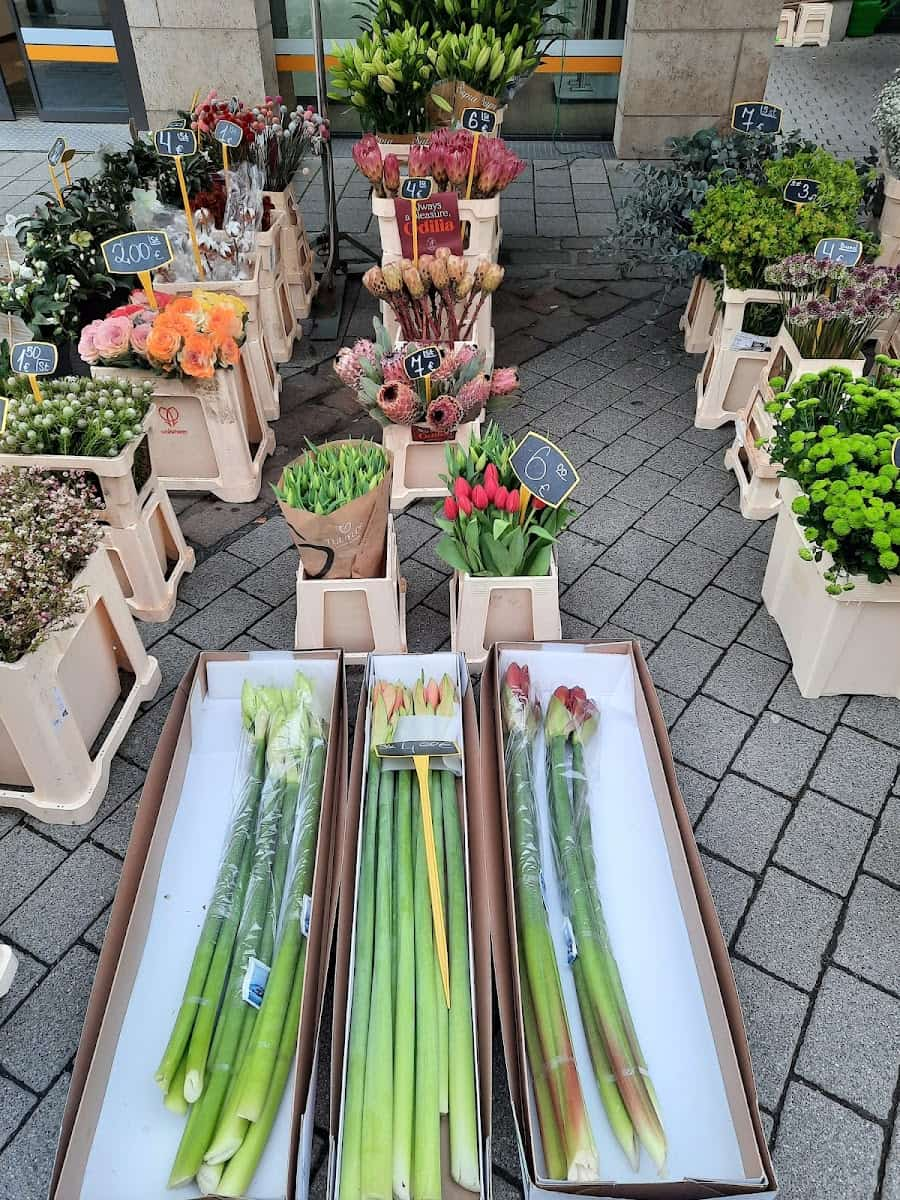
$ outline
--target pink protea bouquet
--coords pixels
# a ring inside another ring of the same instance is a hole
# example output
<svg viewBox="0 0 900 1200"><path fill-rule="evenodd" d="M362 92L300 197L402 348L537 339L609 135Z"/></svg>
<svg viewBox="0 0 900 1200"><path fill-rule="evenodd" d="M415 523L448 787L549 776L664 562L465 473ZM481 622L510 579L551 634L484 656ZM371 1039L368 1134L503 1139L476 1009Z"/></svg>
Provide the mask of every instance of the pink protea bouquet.
<svg viewBox="0 0 900 1200"><path fill-rule="evenodd" d="M414 426L420 436L430 434L436 438L449 437L459 425L472 421L483 413L512 403L519 385L518 374L514 368L499 369L488 375L484 368L484 356L470 343L437 346L442 361L430 377L430 384L409 378L404 366L404 358L419 347L433 343L410 341L395 348L382 324L375 319L375 341L361 340L339 351L333 367L343 383L356 393L357 399L371 417L382 425L397 424Z"/></svg>
<svg viewBox="0 0 900 1200"><path fill-rule="evenodd" d="M473 170L471 161L475 135L463 130L439 129L431 132L427 144L410 146L408 173L410 177L432 178L436 191L455 191L462 197L477 199L491 198L506 189L525 169L526 164L499 138L480 137ZM366 133L353 148L353 156L357 166L373 186L376 196L393 197L398 195L401 181L398 158L393 154L382 156L380 145L374 135ZM471 191L468 186L470 169L472 173Z"/></svg>

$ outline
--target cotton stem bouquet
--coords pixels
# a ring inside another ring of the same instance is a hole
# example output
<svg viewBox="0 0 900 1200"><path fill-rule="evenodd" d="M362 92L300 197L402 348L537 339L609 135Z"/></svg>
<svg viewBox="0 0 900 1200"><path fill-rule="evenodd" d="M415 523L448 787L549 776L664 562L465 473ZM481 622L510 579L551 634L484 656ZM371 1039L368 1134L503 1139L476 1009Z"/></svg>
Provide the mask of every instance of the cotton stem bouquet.
<svg viewBox="0 0 900 1200"><path fill-rule="evenodd" d="M420 679L413 688L379 681L372 689L367 776L362 815L362 838L358 877L354 961L338 1187L338 1200L440 1200L442 1192L441 1123L445 1117L449 1128L450 1172L455 1183L477 1193L481 1186L464 841L453 772L441 769L428 772L431 821L447 935L450 987L448 1010L437 956L428 877L423 805L415 770L390 771L376 748L394 740L400 717L455 716L460 701L452 680L446 675L442 681Z"/></svg>
<svg viewBox="0 0 900 1200"><path fill-rule="evenodd" d="M462 256L452 255L446 247L441 247L433 255L421 255L417 264L407 259L369 269L363 277L363 284L371 294L387 303L396 316L402 336L407 341L432 340L446 342L466 341L471 339L479 315L486 301L499 288L504 276L504 268L483 258L472 269Z"/></svg>

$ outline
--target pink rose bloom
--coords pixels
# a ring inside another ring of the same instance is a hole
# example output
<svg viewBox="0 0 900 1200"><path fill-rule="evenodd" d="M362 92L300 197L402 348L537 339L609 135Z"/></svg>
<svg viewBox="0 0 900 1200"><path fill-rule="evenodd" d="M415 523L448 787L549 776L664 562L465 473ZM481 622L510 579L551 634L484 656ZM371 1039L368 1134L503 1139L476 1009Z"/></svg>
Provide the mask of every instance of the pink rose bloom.
<svg viewBox="0 0 900 1200"><path fill-rule="evenodd" d="M95 334L103 322L99 320L95 320L82 329L78 345L78 353L82 360L92 366L98 362L99 356L95 343Z"/></svg>
<svg viewBox="0 0 900 1200"><path fill-rule="evenodd" d="M133 351L142 357L147 358L146 345L147 339L152 328L152 322L146 323L135 324L130 333L130 346Z"/></svg>
<svg viewBox="0 0 900 1200"><path fill-rule="evenodd" d="M97 353L101 359L108 360L120 358L128 353L130 346L130 337L132 330L132 320L127 317L109 317L99 323L94 335L94 345Z"/></svg>

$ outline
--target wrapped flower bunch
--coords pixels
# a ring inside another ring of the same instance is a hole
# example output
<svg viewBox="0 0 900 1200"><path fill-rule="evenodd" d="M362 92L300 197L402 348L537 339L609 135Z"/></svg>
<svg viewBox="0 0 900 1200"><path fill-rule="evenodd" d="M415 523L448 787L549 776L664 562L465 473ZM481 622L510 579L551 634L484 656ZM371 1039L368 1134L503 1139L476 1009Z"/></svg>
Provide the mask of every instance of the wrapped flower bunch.
<svg viewBox="0 0 900 1200"><path fill-rule="evenodd" d="M191 295L167 298L158 311L150 309L142 292L133 293L129 304L116 309L103 320L93 322L82 330L78 351L85 362L108 366L129 366L152 370L161 375L211 379L216 369L234 367L238 362L248 311L246 305L235 295L208 292L198 288Z"/></svg>
<svg viewBox="0 0 900 1200"><path fill-rule="evenodd" d="M0 449L3 453L24 455L43 454L114 457L134 438L140 435L142 422L152 402L153 385L148 381L132 382L127 379L99 380L81 377L69 377L38 381L42 399L38 405L26 376L12 376L4 382L8 405L5 431L0 437Z"/></svg>
<svg viewBox="0 0 900 1200"><path fill-rule="evenodd" d="M344 383L354 391L359 402L373 419L383 426L391 424L423 426L436 434L450 434L460 425L474 420L486 410L494 410L512 403L519 385L518 374L514 368L497 369L489 377L484 370L484 356L471 344L438 347L442 362L431 375L428 389L424 380L409 379L404 364L406 356L415 351L419 343L413 341L394 349L382 324L375 320L375 342L362 339L338 352L334 369Z"/></svg>
<svg viewBox="0 0 900 1200"><path fill-rule="evenodd" d="M432 178L436 191L456 191L461 197L467 194L474 135L464 130L453 131L438 129L431 133L427 144L410 146L408 173L410 177ZM491 198L506 189L524 170L526 164L499 138L480 137L478 143L469 197L473 199ZM393 153L383 156L377 138L367 133L353 148L353 157L358 168L371 183L376 195L393 197L398 194L401 181L398 158Z"/></svg>
<svg viewBox="0 0 900 1200"><path fill-rule="evenodd" d="M504 277L504 267L481 258L472 269L463 256L453 255L447 247L440 247L434 255L421 255L417 264L408 259L371 268L363 275L363 284L370 293L388 304L396 316L402 337L407 340L432 339L442 342L466 341L472 337L479 314L488 296L497 290Z"/></svg>
<svg viewBox="0 0 900 1200"><path fill-rule="evenodd" d="M546 576L550 569L553 546L575 513L563 504L553 510L529 493L524 508L519 483L509 463L517 442L505 436L497 424L491 423L481 437L472 437L466 450L453 443L446 448L447 475L443 477L449 493L435 511L435 521L444 532L436 548L438 555L454 569L471 575L493 577Z"/></svg>

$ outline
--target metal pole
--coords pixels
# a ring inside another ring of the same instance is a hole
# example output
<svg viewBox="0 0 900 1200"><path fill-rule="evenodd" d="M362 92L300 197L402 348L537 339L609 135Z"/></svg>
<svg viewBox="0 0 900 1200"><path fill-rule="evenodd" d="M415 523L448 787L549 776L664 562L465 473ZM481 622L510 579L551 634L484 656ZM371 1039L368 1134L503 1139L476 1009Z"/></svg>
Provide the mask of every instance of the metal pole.
<svg viewBox="0 0 900 1200"><path fill-rule="evenodd" d="M326 144L323 160L322 173L329 247L320 285L326 290L333 288L334 274L340 265L339 248L339 236L337 220L337 205L331 139ZM320 0L310 0L311 23L314 46L318 113L327 119L327 81Z"/></svg>

